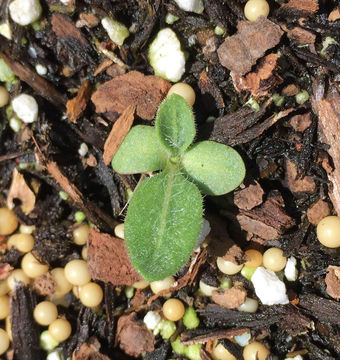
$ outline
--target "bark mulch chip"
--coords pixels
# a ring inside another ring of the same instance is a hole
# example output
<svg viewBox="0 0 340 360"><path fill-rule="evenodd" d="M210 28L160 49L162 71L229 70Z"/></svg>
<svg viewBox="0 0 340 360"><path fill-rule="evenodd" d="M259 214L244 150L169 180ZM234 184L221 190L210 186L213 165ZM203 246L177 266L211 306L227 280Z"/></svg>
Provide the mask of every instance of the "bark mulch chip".
<svg viewBox="0 0 340 360"><path fill-rule="evenodd" d="M307 211L307 215L308 219L311 224L316 225L325 217L330 215L330 211L331 211L330 207L328 203L320 199L310 207Z"/></svg>
<svg viewBox="0 0 340 360"><path fill-rule="evenodd" d="M217 304L226 308L230 309L234 309L238 307L243 304L246 299L247 293L246 289L242 286L242 282L241 285L234 285L232 288L228 289L222 289L214 290L212 294L212 300Z"/></svg>
<svg viewBox="0 0 340 360"><path fill-rule="evenodd" d="M330 265L327 269L327 274L325 280L325 282L327 286L326 290L328 294L329 295L335 299L338 300L340 299L340 266L334 266Z"/></svg>

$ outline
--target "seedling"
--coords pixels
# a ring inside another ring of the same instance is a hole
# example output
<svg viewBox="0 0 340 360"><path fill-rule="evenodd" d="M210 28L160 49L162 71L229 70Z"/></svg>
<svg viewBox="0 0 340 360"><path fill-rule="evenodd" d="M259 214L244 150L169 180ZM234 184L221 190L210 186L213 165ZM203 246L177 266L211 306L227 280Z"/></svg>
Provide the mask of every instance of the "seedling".
<svg viewBox="0 0 340 360"><path fill-rule="evenodd" d="M133 266L149 282L162 279L175 273L186 263L196 244L202 223L203 201L201 193L209 195L221 195L232 191L242 182L245 175L245 166L239 154L229 146L210 141L203 141L192 145L196 132L193 113L188 103L179 95L173 94L162 103L157 113L155 126L137 125L131 129L121 144L112 161L112 166L115 171L122 174L130 174L161 171L141 182L134 192L128 208L125 223L125 238L128 250Z"/></svg>

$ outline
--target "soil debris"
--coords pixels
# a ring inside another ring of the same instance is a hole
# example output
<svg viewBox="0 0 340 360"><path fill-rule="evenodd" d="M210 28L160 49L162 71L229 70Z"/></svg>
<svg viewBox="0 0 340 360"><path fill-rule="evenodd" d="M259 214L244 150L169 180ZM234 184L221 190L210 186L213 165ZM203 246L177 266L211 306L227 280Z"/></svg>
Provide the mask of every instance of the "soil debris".
<svg viewBox="0 0 340 360"><path fill-rule="evenodd" d="M300 132L304 132L312 123L311 115L310 113L307 113L303 114L298 114L293 116L290 120L290 124L294 129L295 131Z"/></svg>
<svg viewBox="0 0 340 360"><path fill-rule="evenodd" d="M86 26L89 28L91 28L96 26L99 24L99 20L94 14L90 13L82 13L79 15L79 19L76 23L76 27L79 28Z"/></svg>
<svg viewBox="0 0 340 360"><path fill-rule="evenodd" d="M316 0L289 0L288 3L282 5L282 7L287 8L294 8L301 11L313 13L318 11L319 7L318 1Z"/></svg>
<svg viewBox="0 0 340 360"><path fill-rule="evenodd" d="M333 22L339 19L340 19L340 10L339 8L336 8L329 14L328 19L329 21Z"/></svg>
<svg viewBox="0 0 340 360"><path fill-rule="evenodd" d="M253 65L255 65L257 60L263 56L267 50L272 48L278 44L283 33L279 26L264 17L261 17L255 22L242 21L238 23L238 31L235 35L228 37L218 49L217 51L219 59L222 65L235 73L239 75L243 75L250 71Z"/></svg>
<svg viewBox="0 0 340 360"><path fill-rule="evenodd" d="M234 192L234 202L236 206L240 209L245 210L250 210L257 206L261 205L263 201L262 199L264 194L264 192L260 184L256 181L255 180L255 184L251 184L245 188L241 190L238 190Z"/></svg>
<svg viewBox="0 0 340 360"><path fill-rule="evenodd" d="M75 351L72 356L72 360L111 360L108 356L101 354L99 350L100 348L100 344L98 340L96 339L90 338L88 343L83 343L78 351Z"/></svg>
<svg viewBox="0 0 340 360"><path fill-rule="evenodd" d="M206 71L203 71L200 75L198 85L203 95L204 94L209 94L214 98L216 105L218 109L221 109L225 107L225 105L221 91L218 86L214 83L214 81L210 79Z"/></svg>
<svg viewBox="0 0 340 360"><path fill-rule="evenodd" d="M130 286L135 282L142 279L135 269L132 266L128 256L126 246L124 240L112 236L108 234L101 233L92 228L89 233L88 248L88 261L87 259L88 266L92 279L99 280L117 286L121 285Z"/></svg>
<svg viewBox="0 0 340 360"><path fill-rule="evenodd" d="M299 45L314 44L316 39L316 35L309 31L298 26L294 27L290 29L286 26L282 24L281 23L281 28L286 32L288 37Z"/></svg>
<svg viewBox="0 0 340 360"><path fill-rule="evenodd" d="M66 106L67 110L67 115L70 121L74 123L78 120L85 110L90 99L92 91L92 86L90 81L89 80L85 80L81 85L76 96L67 102Z"/></svg>
<svg viewBox="0 0 340 360"><path fill-rule="evenodd" d="M139 321L136 313L132 313L126 316L121 316L118 321L117 328L117 334L120 347L126 354L136 357L140 356L143 352L150 352L154 351L155 340L154 336L152 332L146 328L145 324L140 320Z"/></svg>
<svg viewBox="0 0 340 360"><path fill-rule="evenodd" d="M284 87L282 91L282 95L287 96L295 96L298 92L299 94L300 90L298 86L294 84L290 84L285 87ZM295 116L300 116L298 115L297 115Z"/></svg>
<svg viewBox="0 0 340 360"><path fill-rule="evenodd" d="M292 193L313 193L316 189L316 185L314 179L310 176L302 176L300 179L298 176L298 172L297 165L291 161L287 159L285 162L285 170L286 168L285 178L283 182L284 185L289 188Z"/></svg>
<svg viewBox="0 0 340 360"><path fill-rule="evenodd" d="M129 131L133 123L134 119L135 106L129 105L123 112L114 124L111 130L109 135L106 140L104 146L104 151L103 156L104 162L107 166L110 163L114 155L118 149L123 140Z"/></svg>
<svg viewBox="0 0 340 360"><path fill-rule="evenodd" d="M29 214L35 207L36 197L34 193L31 189L27 184L25 180L23 175L15 168L12 174L12 181L7 198L7 204L8 208L13 209L14 207L14 199L19 199L21 202L21 206L20 204L22 210L25 214Z"/></svg>
<svg viewBox="0 0 340 360"><path fill-rule="evenodd" d="M330 208L328 203L320 199L310 207L307 211L307 215L308 219L311 224L316 225L325 217L329 215L330 215Z"/></svg>
<svg viewBox="0 0 340 360"><path fill-rule="evenodd" d="M56 289L56 285L54 281L50 272L35 278L33 281L32 286L38 295L43 296L49 296L54 294Z"/></svg>
<svg viewBox="0 0 340 360"><path fill-rule="evenodd" d="M235 284L232 288L228 289L222 289L214 290L212 293L212 300L217 304L224 307L229 309L233 309L238 307L243 304L246 299L247 293L246 289L244 288L242 283L238 284Z"/></svg>
<svg viewBox="0 0 340 360"><path fill-rule="evenodd" d="M327 286L326 290L328 294L329 295L339 301L340 297L340 266L336 266L330 265L327 269L327 274L325 280L325 282Z"/></svg>
<svg viewBox="0 0 340 360"><path fill-rule="evenodd" d="M105 70L114 63L113 62L113 61L109 59L104 59L106 60L103 60L95 70L93 74L93 76L96 76Z"/></svg>
<svg viewBox="0 0 340 360"><path fill-rule="evenodd" d="M239 265L245 263L248 259L247 257L241 248L235 244L228 249L226 253L222 256L224 260L229 261L235 264Z"/></svg>
<svg viewBox="0 0 340 360"><path fill-rule="evenodd" d="M131 71L123 75L117 76L113 79L108 81L101 85L91 98L96 107L96 113L105 113L109 118L116 119L117 115L122 113L129 105L136 106L136 114L143 119L148 120L154 119L157 110L162 100L163 100L171 86L169 82L157 76L151 75L145 75L137 71Z"/></svg>
<svg viewBox="0 0 340 360"><path fill-rule="evenodd" d="M285 206L284 201L281 195L277 193L273 193L262 205L249 211L243 210L237 216L237 220L239 221L241 228L251 234L257 235L265 240L273 240L277 239L289 229L295 225L295 221L285 212L284 208Z"/></svg>
<svg viewBox="0 0 340 360"><path fill-rule="evenodd" d="M241 90L250 91L253 96L258 97L267 95L270 90L275 87L282 83L283 79L278 75L276 70L278 69L277 61L280 57L276 54L268 54L263 60L262 65L261 63L257 66L257 70L248 74L244 76L240 76L232 71L230 74L232 78L234 85L235 89L240 92Z"/></svg>
<svg viewBox="0 0 340 360"><path fill-rule="evenodd" d="M5 280L9 277L11 272L14 269L10 264L6 263L2 263L1 261L0 266L0 281Z"/></svg>

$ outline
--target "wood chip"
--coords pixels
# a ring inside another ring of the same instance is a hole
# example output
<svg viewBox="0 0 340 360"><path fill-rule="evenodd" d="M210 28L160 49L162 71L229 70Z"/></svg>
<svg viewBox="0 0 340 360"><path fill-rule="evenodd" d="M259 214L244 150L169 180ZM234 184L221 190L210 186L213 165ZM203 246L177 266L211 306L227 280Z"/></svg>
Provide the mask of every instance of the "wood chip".
<svg viewBox="0 0 340 360"><path fill-rule="evenodd" d="M91 96L92 90L92 85L90 81L89 80L85 80L81 85L76 96L67 102L66 106L67 110L67 115L70 121L74 123L76 123L77 119L82 115L86 108Z"/></svg>
<svg viewBox="0 0 340 360"><path fill-rule="evenodd" d="M322 99L318 100L316 96L317 92L317 83L313 83L313 87L312 106L319 119L318 128L320 140L330 146L328 153L332 158L334 166L334 171L328 174L328 177L333 186L329 191L330 198L337 213L340 217L340 145L338 137L334 134L340 134L340 96L338 92L330 86L330 90Z"/></svg>
<svg viewBox="0 0 340 360"><path fill-rule="evenodd" d="M137 272L133 267L128 256L125 241L107 234L98 232L98 231L92 228L90 230L88 242L88 257L87 262L91 278L105 282L117 286L130 286L137 281L142 280L141 276Z"/></svg>
<svg viewBox="0 0 340 360"><path fill-rule="evenodd" d="M253 96L258 97L267 95L272 88L277 86L283 81L276 71L278 67L277 65L277 61L279 57L277 54L269 54L263 59L263 63L259 65L257 70L248 74L244 76L241 76L233 72L230 73L235 88L238 92L243 91L250 91Z"/></svg>
<svg viewBox="0 0 340 360"><path fill-rule="evenodd" d="M118 342L119 340L120 348L127 354L136 357L140 356L143 352L150 352L154 350L155 338L152 332L146 328L145 324L140 320L138 320L136 313L132 313L126 316L121 316L118 321L117 328Z"/></svg>
<svg viewBox="0 0 340 360"><path fill-rule="evenodd" d="M74 352L72 355L72 360L110 360L109 356L104 355L99 352L100 346L98 339L96 342L91 344L85 343L82 344L79 350Z"/></svg>
<svg viewBox="0 0 340 360"><path fill-rule="evenodd" d="M291 161L287 159L285 162L285 170L286 168L285 178L283 182L283 184L291 190L291 192L296 193L312 193L316 190L316 185L314 179L310 176L304 176L300 178L298 178L298 176L297 165Z"/></svg>
<svg viewBox="0 0 340 360"><path fill-rule="evenodd" d="M238 190L234 192L234 202L236 206L240 209L246 210L250 210L253 208L262 204L263 200L262 200L264 193L263 189L257 181L255 181L255 184L251 184L245 188L241 190Z"/></svg>
<svg viewBox="0 0 340 360"><path fill-rule="evenodd" d="M281 23L281 27L287 34L288 38L300 45L313 44L314 44L316 39L316 35L309 31L298 26L295 27L291 29L282 24Z"/></svg>
<svg viewBox="0 0 340 360"><path fill-rule="evenodd" d="M331 210L327 202L324 201L320 199L310 207L307 211L307 217L310 223L314 225L316 225L325 217L329 215L330 215L330 210Z"/></svg>
<svg viewBox="0 0 340 360"><path fill-rule="evenodd" d="M247 291L246 290L243 286L241 282L238 286L238 284L229 289L222 289L214 290L212 293L212 300L217 304L226 308L230 309L234 309L238 307L244 303L246 299L247 295Z"/></svg>
<svg viewBox="0 0 340 360"><path fill-rule="evenodd" d="M318 11L319 7L318 1L316 0L288 0L290 1L286 4L283 4L282 7L293 8L294 8L301 11L309 12L313 13Z"/></svg>
<svg viewBox="0 0 340 360"><path fill-rule="evenodd" d="M300 92L300 90L298 86L294 84L290 84L286 86L285 86L282 91L282 95L287 96L295 96L296 94Z"/></svg>
<svg viewBox="0 0 340 360"><path fill-rule="evenodd" d="M35 291L36 291L38 295L43 296L49 296L54 294L56 289L56 284L54 281L50 272L49 272L45 274L34 278L32 286Z"/></svg>
<svg viewBox="0 0 340 360"><path fill-rule="evenodd" d="M337 20L340 19L340 10L339 8L335 8L329 15L327 20L332 22Z"/></svg>
<svg viewBox="0 0 340 360"><path fill-rule="evenodd" d="M262 57L268 49L272 48L278 44L283 33L280 27L266 18L260 17L256 22L240 21L238 24L238 30L237 34L226 38L226 39L217 51L221 64L238 75L243 75L249 72L258 59Z"/></svg>
<svg viewBox="0 0 340 360"><path fill-rule="evenodd" d="M276 240L290 228L295 225L295 221L291 217L287 215L284 209L285 205L282 196L278 194L274 194L267 199L260 207L248 211L242 210L236 217L240 224L241 228L251 234L257 235L265 240Z"/></svg>
<svg viewBox="0 0 340 360"><path fill-rule="evenodd" d="M169 82L157 76L151 75L146 76L137 71L131 71L123 75L118 76L113 79L102 84L92 96L92 100L96 107L96 113L107 113L107 116L115 116L116 113L121 114L128 106L132 105L136 106L136 114L140 117L147 120L152 120L155 116L158 108L171 86Z"/></svg>
<svg viewBox="0 0 340 360"><path fill-rule="evenodd" d="M290 124L294 129L294 130L298 132L302 132L306 130L312 123L311 114L309 113L305 113L307 114L298 114L293 116L290 120Z"/></svg>
<svg viewBox="0 0 340 360"><path fill-rule="evenodd" d="M325 282L327 286L326 290L328 294L329 295L334 298L338 300L340 299L340 266L334 266L330 265L327 269L327 274L325 280Z"/></svg>
<svg viewBox="0 0 340 360"><path fill-rule="evenodd" d="M100 64L96 69L93 74L95 76L96 76L102 72L102 71L106 70L109 66L113 64L113 61L109 59L105 59L105 60L100 63Z"/></svg>
<svg viewBox="0 0 340 360"><path fill-rule="evenodd" d="M29 214L35 207L36 197L34 193L27 184L25 180L23 175L18 172L15 167L12 174L12 180L11 184L7 198L7 208L14 209L14 204L13 200L18 198L21 202L21 209L25 214Z"/></svg>
<svg viewBox="0 0 340 360"><path fill-rule="evenodd" d="M76 27L80 28L81 27L86 26L90 28L94 27L98 25L100 20L93 14L91 13L82 13L79 15L79 19L76 23Z"/></svg>
<svg viewBox="0 0 340 360"><path fill-rule="evenodd" d="M14 60L14 56L10 55L6 55L0 52L0 58L2 58L12 70L16 76L18 76L20 80L26 82L30 86L41 96L46 99L53 104L63 111L65 107L66 101L66 97L59 92L51 83L44 78L38 75L36 71L27 64L22 64Z"/></svg>
<svg viewBox="0 0 340 360"><path fill-rule="evenodd" d="M129 131L132 125L134 120L135 106L130 104L123 112L113 126L105 142L103 156L104 162L107 166L110 163L114 155L118 149L123 140Z"/></svg>

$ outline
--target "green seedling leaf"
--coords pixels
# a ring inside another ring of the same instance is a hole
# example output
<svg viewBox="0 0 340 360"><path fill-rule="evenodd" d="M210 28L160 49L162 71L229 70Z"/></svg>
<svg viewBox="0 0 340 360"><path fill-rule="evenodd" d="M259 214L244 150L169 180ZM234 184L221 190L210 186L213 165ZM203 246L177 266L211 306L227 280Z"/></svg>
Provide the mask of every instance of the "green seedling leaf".
<svg viewBox="0 0 340 360"><path fill-rule="evenodd" d="M161 170L165 167L167 160L167 155L158 141L154 127L142 125L137 125L132 128L124 139L113 158L111 163L114 170L119 173L124 174L130 174Z"/></svg>
<svg viewBox="0 0 340 360"><path fill-rule="evenodd" d="M127 246L132 263L136 270L149 282L162 279L175 273L186 263L197 241L202 221L202 197L196 186L185 179L174 166L169 169L142 182L136 189L129 205L125 222L125 237Z"/></svg>
<svg viewBox="0 0 340 360"><path fill-rule="evenodd" d="M156 123L155 125L158 138L161 144L167 152L174 156L181 154L187 149L194 139L196 133L193 114L190 106L184 99L184 98L176 94L173 94L165 99L163 103L160 106L156 118Z"/></svg>
<svg viewBox="0 0 340 360"><path fill-rule="evenodd" d="M193 146L183 155L182 162L183 169L189 177L189 179L195 183L203 193L210 195L220 195L225 194L233 190L241 184L245 175L245 165L240 155L232 148L228 146L211 141L205 141L197 143Z"/></svg>

